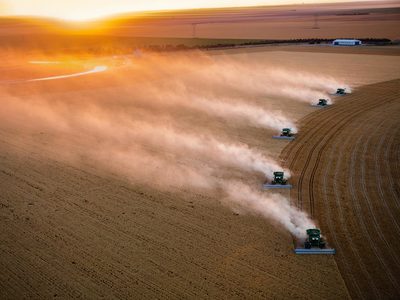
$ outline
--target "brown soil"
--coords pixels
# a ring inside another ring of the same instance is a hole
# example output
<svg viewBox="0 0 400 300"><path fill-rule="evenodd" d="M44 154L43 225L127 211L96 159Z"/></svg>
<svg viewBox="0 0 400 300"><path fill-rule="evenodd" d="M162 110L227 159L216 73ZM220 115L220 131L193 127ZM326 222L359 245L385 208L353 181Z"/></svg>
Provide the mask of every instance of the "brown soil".
<svg viewBox="0 0 400 300"><path fill-rule="evenodd" d="M352 94L342 98L333 106L308 115L301 121L300 136L283 150L282 157L295 175L294 180L296 188L293 194L293 201L300 208L307 211L318 220L331 245L337 249L336 261L350 293L353 298L374 298L397 299L400 295L400 255L398 250L400 246L400 229L399 225L400 213L399 158L400 133L399 129L400 101L400 79L366 86Z"/></svg>
<svg viewBox="0 0 400 300"><path fill-rule="evenodd" d="M87 160L75 164L57 154L56 140L50 128L39 129L18 116L5 116L13 120L14 127L0 120L0 264L0 298L49 298L55 296L66 298L76 297L93 298L261 298L348 298L348 292L342 277L337 265L343 271L341 260L344 250L340 249L324 220L329 220L320 207L316 207L315 216L328 236L329 242L338 249L338 262L331 256L294 256L292 237L287 231L259 216L233 213L231 209L221 204L219 193L199 191L188 188L176 188L166 191L140 181L131 180ZM264 53L236 54L235 58L249 63L271 61L271 67L275 66L338 78L349 84L373 82L398 78L399 65L395 57L342 54L269 51ZM132 70L110 68L109 72L80 78L14 86L3 86L0 100L4 104L10 101L10 94L28 101L32 96L58 103L80 103L81 99L89 99L101 103L118 95L118 101L128 101L142 86L141 75ZM187 110L162 111L150 106L155 123L167 112L182 122L182 126L194 128L200 133L211 133L245 143L252 147L277 156L285 143L269 139L273 131L225 121ZM269 109L285 110L288 116L297 119L314 110L306 103L285 99L248 98ZM360 90L338 102L338 108L350 99L369 98L394 87L377 84ZM143 113L145 106L139 102L130 113L137 118L151 118ZM119 74L130 79L128 86L112 80ZM253 173L249 178L257 183L265 179ZM74 144L74 136L62 136L70 146ZM336 105L316 114L321 114L336 109ZM350 281L348 285L351 295L355 293ZM393 150L399 142L389 141ZM377 260L368 257L373 265ZM390 288L387 283L382 283L382 287ZM301 137L291 145L302 141ZM395 112L390 105L388 111Z"/></svg>
<svg viewBox="0 0 400 300"><path fill-rule="evenodd" d="M260 217L234 214L230 209L218 204L218 195L210 195L185 189L162 192L153 187L130 183L115 175L103 172L97 167L82 164L75 166L56 159L50 159L40 143L47 144L48 138L44 132L16 139L17 133L4 130L0 130L0 218L1 222L0 267L0 298L50 298L54 296L65 298L77 297L92 298L226 298L300 298L312 295L312 290L319 289L314 298L347 298L347 292L333 257L298 257L294 255L291 236Z"/></svg>
<svg viewBox="0 0 400 300"><path fill-rule="evenodd" d="M191 188L172 188L167 191L134 179L127 179L119 173L111 172L88 159L75 163L61 155L54 130L45 127L41 129L20 116L13 114L9 125L3 118L0 123L0 238L0 298L79 298L233 298L241 299L290 298L301 298L305 296L313 298L348 298L348 293L333 257L298 257L293 252L293 241L290 233L260 216L232 212L231 208L220 204L221 196L216 192L199 191ZM118 101L131 99L135 92L142 87L142 81L134 81L140 74L124 70L130 79L128 86L112 85L111 77L122 71L118 69L102 74L66 80L7 86L8 93L1 94L0 114L7 102L19 97L29 102L33 96L59 103L78 103L84 99L105 103L118 95ZM266 142L266 136L271 136L273 131L214 119L206 115L177 109L172 115L179 118L187 126L194 127L202 133L211 132L217 136L226 136L258 148L278 154L283 144L279 142ZM80 150L72 135L63 137L70 152ZM145 118L139 104L130 113L138 118ZM301 111L305 103L294 102L291 109ZM152 112L158 120L163 115L153 106ZM261 183L263 176L253 174L252 179ZM319 294L312 294L316 288Z"/></svg>

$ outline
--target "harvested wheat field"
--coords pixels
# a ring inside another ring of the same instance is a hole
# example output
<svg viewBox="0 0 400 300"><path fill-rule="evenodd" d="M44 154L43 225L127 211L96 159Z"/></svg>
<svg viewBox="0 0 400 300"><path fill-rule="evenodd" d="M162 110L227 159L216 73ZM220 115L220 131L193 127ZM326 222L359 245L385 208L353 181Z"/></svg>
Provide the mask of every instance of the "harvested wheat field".
<svg viewBox="0 0 400 300"><path fill-rule="evenodd" d="M364 87L332 107L309 115L301 120L301 131L305 133L284 149L282 156L293 173L297 188L294 193L294 200L297 206L306 211L319 220L322 228L338 251L335 258L352 298L377 298L394 299L399 297L399 275L400 268L398 246L400 232L398 227L399 213L399 148L400 80L393 80Z"/></svg>
<svg viewBox="0 0 400 300"><path fill-rule="evenodd" d="M62 1L52 6L56 18L10 16L0 15L0 299L100 298L113 299L396 299L400 297L399 216L399 183L400 47L393 41L400 38L399 25L400 4L396 1L374 1L326 4L157 11L114 15L101 19L67 22L58 8ZM306 229L320 228L332 255L296 255L295 248L308 246ZM345 36L363 39L368 44L358 47L332 47L329 40ZM292 189L263 189L274 180L274 171L282 171ZM271 138L280 135L283 128L290 128L297 138L292 141ZM282 44L293 39L308 39L315 44ZM13 3L7 0L0 3L0 10L10 9ZM314 105L324 98L329 105L323 108ZM348 93L343 96L334 95L341 87Z"/></svg>
<svg viewBox="0 0 400 300"><path fill-rule="evenodd" d="M284 47L280 49L244 53L240 50L226 53L146 54L140 57L101 58L79 68L69 61L71 76L64 78L65 70L58 74L55 66L46 63L31 65L35 58L15 55L10 64L16 71L0 84L0 175L1 253L0 298L250 298L367 298L371 297L396 298L398 294L398 255L396 249L399 232L396 228L398 216L398 103L400 64L396 56L336 53L286 51ZM295 240L303 238L305 229L316 225L321 227L330 245L337 249L337 256L296 256L293 252ZM292 174L293 193L261 191L261 184L274 170L283 168ZM290 143L272 140L271 136L287 125L299 131L298 139ZM334 105L323 110L309 106L321 96L331 97ZM339 86L351 88L353 93L342 98L328 96ZM98 73L84 73L102 65Z"/></svg>

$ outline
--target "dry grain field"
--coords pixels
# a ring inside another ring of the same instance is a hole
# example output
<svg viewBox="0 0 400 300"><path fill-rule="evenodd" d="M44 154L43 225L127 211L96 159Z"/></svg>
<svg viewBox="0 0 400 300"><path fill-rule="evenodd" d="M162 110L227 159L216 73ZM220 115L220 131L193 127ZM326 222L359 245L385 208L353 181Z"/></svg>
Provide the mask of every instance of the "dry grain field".
<svg viewBox="0 0 400 300"><path fill-rule="evenodd" d="M0 53L0 268L0 299L90 298L125 299L193 298L264 299L310 298L315 299L397 299L400 295L400 223L399 149L400 143L400 51L398 46L348 48L304 46L273 46L224 50L157 53L144 51L126 55L58 54L29 49L24 51L3 47ZM305 228L320 227L329 245L337 250L336 255L296 255L293 250L305 237ZM285 170L293 189L275 192L262 189L262 182L271 179L274 170ZM271 139L285 126L297 132L294 142ZM324 109L310 106L321 98L328 98L331 105ZM344 96L331 95L341 86L351 93Z"/></svg>

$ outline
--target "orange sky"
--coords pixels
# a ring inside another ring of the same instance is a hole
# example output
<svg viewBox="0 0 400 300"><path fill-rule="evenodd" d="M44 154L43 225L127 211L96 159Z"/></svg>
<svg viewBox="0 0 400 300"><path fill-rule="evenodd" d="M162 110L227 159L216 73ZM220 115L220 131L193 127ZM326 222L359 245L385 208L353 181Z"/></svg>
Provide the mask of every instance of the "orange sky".
<svg viewBox="0 0 400 300"><path fill-rule="evenodd" d="M64 19L73 20L82 20L100 17L118 13L138 11L171 9L190 8L218 7L250 6L255 5L273 5L297 3L310 3L349 2L355 0L301 0L297 1L291 0L271 0L267 1L253 0L163 0L70 0L0 0L0 15L32 15L47 16Z"/></svg>

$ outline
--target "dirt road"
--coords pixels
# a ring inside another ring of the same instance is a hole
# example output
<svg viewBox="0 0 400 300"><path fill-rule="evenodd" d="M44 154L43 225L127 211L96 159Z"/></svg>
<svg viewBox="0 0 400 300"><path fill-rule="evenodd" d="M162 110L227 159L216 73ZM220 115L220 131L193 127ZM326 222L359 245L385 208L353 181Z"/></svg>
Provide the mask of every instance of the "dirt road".
<svg viewBox="0 0 400 300"><path fill-rule="evenodd" d="M319 110L305 117L301 123L300 136L283 150L282 156L295 175L294 182L296 187L292 197L299 207L307 211L318 220L331 245L337 249L336 261L350 293L355 298L377 298L394 299L400 297L400 256L398 251L400 244L400 211L399 160L400 132L399 128L400 102L400 79L366 86L352 94L341 98L334 106Z"/></svg>

